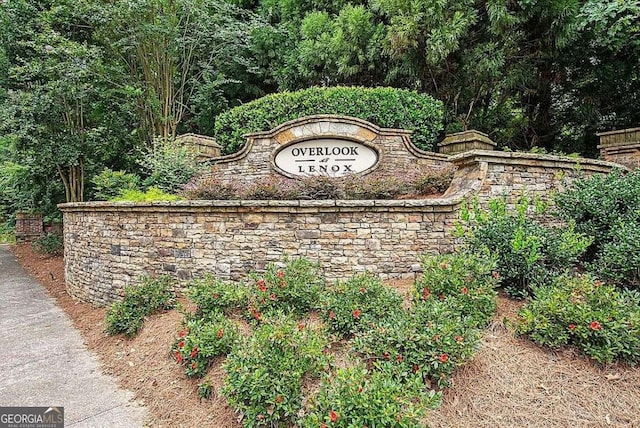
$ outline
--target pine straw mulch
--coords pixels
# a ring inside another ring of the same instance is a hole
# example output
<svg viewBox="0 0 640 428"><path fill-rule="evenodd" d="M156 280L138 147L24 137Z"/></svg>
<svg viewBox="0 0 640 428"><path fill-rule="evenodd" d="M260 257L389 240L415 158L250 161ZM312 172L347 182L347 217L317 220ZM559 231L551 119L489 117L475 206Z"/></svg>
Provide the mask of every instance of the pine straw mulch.
<svg viewBox="0 0 640 428"><path fill-rule="evenodd" d="M500 296L498 313L485 333L481 347L473 360L457 370L452 380L452 386L444 392L442 406L430 413L426 421L432 427L489 427L496 428L527 427L640 427L640 369L619 364L600 367L570 349L553 351L539 347L526 340L515 338L504 318L513 318L520 304ZM97 355L105 372L114 376L122 387L134 392L138 401L146 407L150 415L149 425L170 427L191 426L240 427L236 416L219 392L223 374L220 364L215 364L208 375L214 386L214 396L211 400L199 401L196 390L197 380L189 380L171 357L170 350L177 331L181 328L182 314L177 310L150 317L137 337L129 340L104 334L104 317L107 310L74 301L67 295L64 287L62 258L34 255L28 245L18 245L12 249L19 260L43 285L70 317L83 336L87 347ZM405 282L397 285L403 292L408 288Z"/></svg>

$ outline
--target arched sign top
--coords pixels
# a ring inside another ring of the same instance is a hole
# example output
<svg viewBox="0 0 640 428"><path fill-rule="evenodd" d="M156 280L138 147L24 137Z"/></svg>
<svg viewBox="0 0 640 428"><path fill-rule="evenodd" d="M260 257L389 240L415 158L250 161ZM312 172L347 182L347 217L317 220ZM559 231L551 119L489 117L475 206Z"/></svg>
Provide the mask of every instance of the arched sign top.
<svg viewBox="0 0 640 428"><path fill-rule="evenodd" d="M274 165L288 176L298 177L321 176L341 177L350 174L363 173L371 169L377 164L379 156L375 149L367 145L346 139L332 138L318 138L289 144L276 151L274 158Z"/></svg>

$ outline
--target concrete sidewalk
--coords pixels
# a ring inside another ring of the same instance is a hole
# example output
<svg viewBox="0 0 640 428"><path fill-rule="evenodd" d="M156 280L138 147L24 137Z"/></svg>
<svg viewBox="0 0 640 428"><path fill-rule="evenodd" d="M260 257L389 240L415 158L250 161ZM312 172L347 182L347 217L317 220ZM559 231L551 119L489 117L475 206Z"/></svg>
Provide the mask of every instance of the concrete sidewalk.
<svg viewBox="0 0 640 428"><path fill-rule="evenodd" d="M119 388L111 377L102 374L95 357L88 352L79 333L66 315L45 292L44 288L24 271L6 245L0 245L0 383L0 406L63 406L65 415L65 427L141 427L146 416L146 410L132 401L132 394Z"/></svg>

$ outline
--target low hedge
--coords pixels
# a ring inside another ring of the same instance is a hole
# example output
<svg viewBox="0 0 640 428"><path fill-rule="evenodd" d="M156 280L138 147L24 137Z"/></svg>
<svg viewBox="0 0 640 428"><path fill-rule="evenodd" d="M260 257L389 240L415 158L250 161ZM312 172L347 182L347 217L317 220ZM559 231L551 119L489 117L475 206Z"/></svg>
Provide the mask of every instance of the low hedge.
<svg viewBox="0 0 640 428"><path fill-rule="evenodd" d="M314 87L308 89L292 92L285 92L268 95L220 114L216 119L215 134L216 141L223 147L223 154L235 153L245 144L244 134L272 129L285 122L301 117L320 114L331 114L351 116L365 120L382 127L408 129L414 131L412 139L415 145L424 150L433 150L437 136L442 129L443 103L427 95L408 90L391 88L335 87L328 88Z"/></svg>

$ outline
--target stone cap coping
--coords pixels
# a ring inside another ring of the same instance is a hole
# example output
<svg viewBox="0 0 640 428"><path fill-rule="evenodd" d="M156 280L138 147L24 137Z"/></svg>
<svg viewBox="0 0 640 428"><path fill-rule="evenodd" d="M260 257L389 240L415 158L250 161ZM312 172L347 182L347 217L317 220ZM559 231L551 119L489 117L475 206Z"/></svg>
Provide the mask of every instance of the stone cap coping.
<svg viewBox="0 0 640 428"><path fill-rule="evenodd" d="M595 135L599 137L602 136L606 136L610 135L621 134L631 132L635 132L640 131L640 127L635 127L637 128L630 128L626 129L616 130L609 131L596 133Z"/></svg>
<svg viewBox="0 0 640 428"><path fill-rule="evenodd" d="M468 142L476 141L480 141L489 145L493 146L497 146L497 144L489 138L488 134L475 130L468 130L459 132L446 135L444 140L437 144L438 147L441 147L454 144Z"/></svg>
<svg viewBox="0 0 640 428"><path fill-rule="evenodd" d="M516 164L520 165L564 169L576 169L597 172L608 172L615 168L629 170L627 166L612 162L588 158L563 156L522 152L510 152L479 150L474 150L449 157L449 159L454 165L459 166L475 162L481 162L503 164Z"/></svg>
<svg viewBox="0 0 640 428"><path fill-rule="evenodd" d="M462 202L464 195L454 195L447 197L420 199L392 200L196 200L174 201L134 202L108 202L104 201L67 203L59 204L58 208L64 212L109 211L156 211L160 212L187 211L194 209L234 209L247 208L266 209L270 211L290 210L315 208L322 209L329 209L339 211L343 210L368 208L373 210L400 209L412 209L424 211L433 211L444 212L453 211L454 207Z"/></svg>

